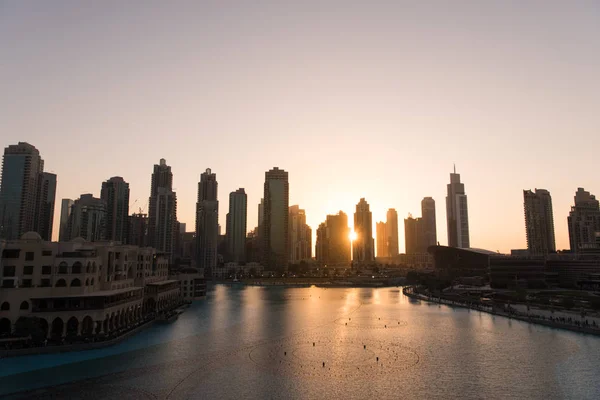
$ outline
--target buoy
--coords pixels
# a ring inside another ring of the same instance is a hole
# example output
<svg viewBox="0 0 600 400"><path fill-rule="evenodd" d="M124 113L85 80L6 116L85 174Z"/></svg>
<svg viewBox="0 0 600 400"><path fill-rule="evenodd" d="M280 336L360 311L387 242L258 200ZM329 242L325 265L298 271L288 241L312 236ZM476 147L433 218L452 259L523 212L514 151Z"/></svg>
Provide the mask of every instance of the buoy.
<svg viewBox="0 0 600 400"><path fill-rule="evenodd" d="M325 362L323 362L323 367L325 367Z"/></svg>
<svg viewBox="0 0 600 400"><path fill-rule="evenodd" d="M376 357L377 363L379 361L379 357Z"/></svg>
<svg viewBox="0 0 600 400"><path fill-rule="evenodd" d="M287 352L284 352L284 355L287 355Z"/></svg>
<svg viewBox="0 0 600 400"><path fill-rule="evenodd" d="M385 328L387 328L387 325L384 325Z"/></svg>
<svg viewBox="0 0 600 400"><path fill-rule="evenodd" d="M315 346L315 342L313 342L313 348Z"/></svg>
<svg viewBox="0 0 600 400"><path fill-rule="evenodd" d="M364 345L364 349L366 349L366 345Z"/></svg>

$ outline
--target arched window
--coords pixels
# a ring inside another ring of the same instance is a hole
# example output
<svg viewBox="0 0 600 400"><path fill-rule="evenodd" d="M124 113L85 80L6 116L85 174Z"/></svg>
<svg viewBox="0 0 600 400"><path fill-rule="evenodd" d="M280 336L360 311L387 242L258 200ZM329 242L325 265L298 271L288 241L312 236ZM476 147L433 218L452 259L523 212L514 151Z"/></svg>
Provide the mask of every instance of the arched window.
<svg viewBox="0 0 600 400"><path fill-rule="evenodd" d="M20 306L20 310L28 310L29 308L29 303L27 301L23 301Z"/></svg>
<svg viewBox="0 0 600 400"><path fill-rule="evenodd" d="M90 285L93 286L94 284L94 278L92 278L90 282Z"/></svg>
<svg viewBox="0 0 600 400"><path fill-rule="evenodd" d="M86 279L85 284L85 286L89 286L89 279Z"/></svg>
<svg viewBox="0 0 600 400"><path fill-rule="evenodd" d="M71 285L69 286L74 287L80 287L81 285L81 281L78 279L76 278L71 281Z"/></svg>
<svg viewBox="0 0 600 400"><path fill-rule="evenodd" d="M61 274L67 274L68 272L68 266L66 262L62 262L59 264L58 273Z"/></svg>
<svg viewBox="0 0 600 400"><path fill-rule="evenodd" d="M55 287L66 287L66 281L64 279L60 279L56 282Z"/></svg>
<svg viewBox="0 0 600 400"><path fill-rule="evenodd" d="M5 311L11 310L10 309L10 303L6 302L3 302L1 306L0 305L0 310Z"/></svg>
<svg viewBox="0 0 600 400"><path fill-rule="evenodd" d="M72 267L72 273L75 274L80 274L82 271L82 264L79 262L75 262Z"/></svg>
<svg viewBox="0 0 600 400"><path fill-rule="evenodd" d="M88 261L86 268L86 273L90 273L92 270L91 266L91 262Z"/></svg>

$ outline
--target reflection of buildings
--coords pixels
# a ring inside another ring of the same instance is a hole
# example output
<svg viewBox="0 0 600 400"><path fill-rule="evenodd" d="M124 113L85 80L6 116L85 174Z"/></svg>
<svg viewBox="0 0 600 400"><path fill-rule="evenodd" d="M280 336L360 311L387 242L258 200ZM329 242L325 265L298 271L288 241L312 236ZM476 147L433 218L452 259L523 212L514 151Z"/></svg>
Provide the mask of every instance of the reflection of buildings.
<svg viewBox="0 0 600 400"><path fill-rule="evenodd" d="M67 242L44 242L36 232L25 233L21 240L7 241L2 254L3 275L1 279L0 302L0 335L12 333L18 319L24 317L37 317L41 334L40 342L45 337L58 341L65 337L73 341L116 335L122 330L134 327L142 323L146 317L175 308L180 304L179 282L168 279L168 260L153 249L127 245L114 245L109 242L89 242L80 238Z"/></svg>
<svg viewBox="0 0 600 400"><path fill-rule="evenodd" d="M550 194L547 190L541 189L535 189L535 193L530 190L523 190L524 200L524 210L525 218L527 243L529 254L534 255L542 255L555 252L555 236L553 218L552 202Z"/></svg>
<svg viewBox="0 0 600 400"><path fill-rule="evenodd" d="M288 221L289 225L289 240L290 246L289 259L290 263L296 263L303 261L310 260L312 257L312 230L306 223L306 219L305 210L299 209L298 205L289 206L289 217Z"/></svg>
<svg viewBox="0 0 600 400"><path fill-rule="evenodd" d="M356 207L356 211L354 215L354 230L356 233L356 239L353 245L353 262L370 262L374 260L374 241L372 233L372 213L370 212L369 205L362 197Z"/></svg>
<svg viewBox="0 0 600 400"><path fill-rule="evenodd" d="M600 209L599 202L595 197L582 188L578 188L574 198L575 204L571 209L568 218L569 239L571 251L578 253L587 251L600 249Z"/></svg>
<svg viewBox="0 0 600 400"><path fill-rule="evenodd" d="M344 212L340 211L337 215L328 215L325 222L320 224L317 230L316 253L317 262L322 265L335 266L349 266L351 258L350 240L349 236L350 230L348 226L348 217Z"/></svg>
<svg viewBox="0 0 600 400"><path fill-rule="evenodd" d="M470 248L467 196L465 193L464 184L460 182L460 174L457 174L455 169L450 175L450 184L447 185L447 198L446 196L448 242L450 247Z"/></svg>
<svg viewBox="0 0 600 400"><path fill-rule="evenodd" d="M289 190L288 173L276 167L265 173L264 194L263 228L264 254L263 262L265 267L271 270L287 270L289 246L289 225L288 221L289 215Z"/></svg>

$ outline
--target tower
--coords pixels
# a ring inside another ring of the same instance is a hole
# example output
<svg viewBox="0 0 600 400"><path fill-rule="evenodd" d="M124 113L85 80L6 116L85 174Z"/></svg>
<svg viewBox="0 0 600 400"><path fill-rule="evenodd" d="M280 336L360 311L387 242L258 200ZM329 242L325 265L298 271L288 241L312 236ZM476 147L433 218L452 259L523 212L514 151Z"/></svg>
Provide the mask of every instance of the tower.
<svg viewBox="0 0 600 400"><path fill-rule="evenodd" d="M263 238L264 243L263 247L264 255L263 259L265 266L270 270L280 270L287 271L289 246L289 228L288 224L289 210L289 191L288 172L287 172L276 167L265 173L264 193Z"/></svg>
<svg viewBox="0 0 600 400"><path fill-rule="evenodd" d="M203 268L211 273L215 273L215 268L217 264L217 249L219 232L218 213L218 202L217 195L218 185L215 174L208 167L202 175L198 184L198 189L196 209L196 250L197 254L196 261L197 268Z"/></svg>
<svg viewBox="0 0 600 400"><path fill-rule="evenodd" d="M118 241L124 244L128 244L129 206L129 184L121 177L111 177L110 179L102 183L101 194L100 198L106 203L107 222L106 223L106 236L107 240Z"/></svg>
<svg viewBox="0 0 600 400"><path fill-rule="evenodd" d="M456 173L455 167L454 172L450 174L450 184L447 185L447 194L446 201L447 217L448 243L450 247L470 248L467 196L465 192L464 185L460 180L460 174Z"/></svg>
<svg viewBox="0 0 600 400"><path fill-rule="evenodd" d="M528 250L531 255L543 255L555 252L555 236L553 218L552 202L550 194L547 190L541 189L535 189L535 193L530 190L523 190L524 202L524 209L527 244Z"/></svg>

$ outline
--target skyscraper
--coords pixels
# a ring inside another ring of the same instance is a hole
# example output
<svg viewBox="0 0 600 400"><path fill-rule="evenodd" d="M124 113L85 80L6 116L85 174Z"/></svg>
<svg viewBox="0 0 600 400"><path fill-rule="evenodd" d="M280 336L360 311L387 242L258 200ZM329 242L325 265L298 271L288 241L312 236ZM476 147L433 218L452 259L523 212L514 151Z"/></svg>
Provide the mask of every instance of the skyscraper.
<svg viewBox="0 0 600 400"><path fill-rule="evenodd" d="M101 198L106 204L107 219L106 230L106 234L107 240L118 241L124 244L128 244L129 206L129 184L121 177L111 177L110 179L102 183L101 194Z"/></svg>
<svg viewBox="0 0 600 400"><path fill-rule="evenodd" d="M398 235L399 231L398 226L398 215L395 209L391 208L387 211L386 220L387 249L387 257L396 257L399 253L399 242Z"/></svg>
<svg viewBox="0 0 600 400"><path fill-rule="evenodd" d="M79 199L74 201L69 218L68 226L69 236L67 240L71 240L75 238L79 237L92 242L106 240L106 206L104 201L95 197L91 194L82 194Z"/></svg>
<svg viewBox="0 0 600 400"><path fill-rule="evenodd" d="M148 218L147 214L139 213L134 213L128 217L128 237L127 244L142 247L148 247Z"/></svg>
<svg viewBox="0 0 600 400"><path fill-rule="evenodd" d="M348 226L348 215L341 211L335 215L327 215L325 222L320 224L317 230L316 247L316 259L322 265L326 265L333 266L337 265L342 266L349 266L351 258L351 250L349 234L351 229Z"/></svg>
<svg viewBox="0 0 600 400"><path fill-rule="evenodd" d="M578 188L574 198L575 204L571 209L568 218L568 224L569 238L571 251L577 253L589 250L595 250L600 248L600 206L599 202L595 197L582 188Z"/></svg>
<svg viewBox="0 0 600 400"><path fill-rule="evenodd" d="M244 189L240 188L234 192L231 192L229 196L229 212L227 215L227 220L226 233L229 257L234 262L246 262L246 243L247 221L247 196Z"/></svg>
<svg viewBox="0 0 600 400"><path fill-rule="evenodd" d="M288 223L289 211L289 190L288 173L276 167L265 173L264 196L263 236L264 244L263 248L264 254L263 260L266 267L270 270L287 270L289 246L289 227Z"/></svg>
<svg viewBox="0 0 600 400"><path fill-rule="evenodd" d="M426 248L423 243L423 220L420 218L413 218L413 216L409 214L408 218L404 219L405 239L405 254L417 254L426 252Z"/></svg>
<svg viewBox="0 0 600 400"><path fill-rule="evenodd" d="M422 235L423 247L426 251L429 246L433 246L437 244L436 214L435 207L435 200L431 197L426 197L421 200L422 222Z"/></svg>
<svg viewBox="0 0 600 400"><path fill-rule="evenodd" d="M171 167L167 165L165 159L161 159L159 164L155 165L151 179L151 193L149 199L148 222L148 246L152 247L159 251L167 254L171 257L173 250L173 245L177 232L176 228L177 218L177 201L176 194L172 189L173 176L171 171Z"/></svg>
<svg viewBox="0 0 600 400"><path fill-rule="evenodd" d="M71 212L73 203L74 203L72 199L62 199L61 204L60 224L59 233L59 241L61 242L68 241L70 234L68 230L68 225L69 219Z"/></svg>
<svg viewBox="0 0 600 400"><path fill-rule="evenodd" d="M543 255L555 252L555 233L554 228L552 202L550 194L547 190L541 189L535 189L535 193L530 190L523 190L524 202L524 209L527 244L528 250L531 255Z"/></svg>
<svg viewBox="0 0 600 400"><path fill-rule="evenodd" d="M377 252L376 257L387 257L389 256L388 252L389 238L385 222L376 222L376 234Z"/></svg>
<svg viewBox="0 0 600 400"><path fill-rule="evenodd" d="M354 230L356 234L356 239L353 246L353 261L358 262L370 262L374 260L374 241L372 233L372 213L370 212L369 205L362 197L356 207L356 211L354 215Z"/></svg>
<svg viewBox="0 0 600 400"><path fill-rule="evenodd" d="M19 238L28 231L36 231L46 239L51 237L53 214L46 213L54 204L54 196L56 188L56 176L52 174L43 175L44 163L38 150L33 146L25 142L20 142L16 145L11 145L5 148L2 169L2 179L0 189L0 239L14 240Z"/></svg>
<svg viewBox="0 0 600 400"><path fill-rule="evenodd" d="M207 169L201 174L201 178L198 184L198 191L196 209L196 250L197 254L196 261L197 268L203 268L213 274L215 273L217 262L217 250L219 235L218 208L218 199L217 195L218 185L216 178L216 174L212 173L211 169Z"/></svg>
<svg viewBox="0 0 600 400"><path fill-rule="evenodd" d="M288 219L289 227L288 231L290 236L289 241L290 248L289 255L289 261L292 263L309 260L312 258L312 230L306 223L306 217L305 210L300 209L298 205L289 206L289 215Z"/></svg>
<svg viewBox="0 0 600 400"><path fill-rule="evenodd" d="M460 182L460 174L456 174L456 168L450 175L450 184L447 185L447 195L446 199L447 217L448 243L450 247L466 248L470 248L467 196L465 193L464 184Z"/></svg>

